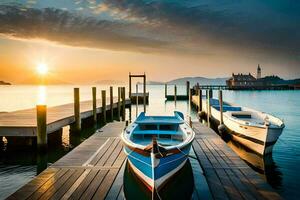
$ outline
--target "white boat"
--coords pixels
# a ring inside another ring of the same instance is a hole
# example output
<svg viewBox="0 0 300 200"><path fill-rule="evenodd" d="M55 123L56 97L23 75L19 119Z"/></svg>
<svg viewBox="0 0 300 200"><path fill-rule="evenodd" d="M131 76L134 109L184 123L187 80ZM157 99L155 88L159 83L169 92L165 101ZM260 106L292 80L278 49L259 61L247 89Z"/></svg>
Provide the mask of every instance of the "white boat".
<svg viewBox="0 0 300 200"><path fill-rule="evenodd" d="M126 128L122 134L121 137L124 143L124 150L128 157L128 161L135 174L140 178L151 191L157 191L175 174L183 167L187 160L188 156L195 134L191 127L184 121L183 114L179 112L174 112L174 116L147 116L142 112L135 121Z"/></svg>
<svg viewBox="0 0 300 200"><path fill-rule="evenodd" d="M233 139L239 142L254 151L262 155L266 154L271 153L274 145L281 134L283 129L285 126L282 120L276 117L269 114L245 107L237 106L231 103L223 102L223 121L226 128L231 135L232 135ZM209 109L210 117L214 120L216 120L219 124L220 120L220 107L218 99L210 99L210 106L207 106L206 101L207 100L203 100L203 108L206 113Z"/></svg>

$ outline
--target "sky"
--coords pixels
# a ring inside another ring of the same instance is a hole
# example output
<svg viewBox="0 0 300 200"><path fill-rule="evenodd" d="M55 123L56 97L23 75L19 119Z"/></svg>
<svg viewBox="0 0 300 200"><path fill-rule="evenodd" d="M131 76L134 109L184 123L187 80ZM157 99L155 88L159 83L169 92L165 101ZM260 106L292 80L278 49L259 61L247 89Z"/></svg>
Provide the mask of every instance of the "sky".
<svg viewBox="0 0 300 200"><path fill-rule="evenodd" d="M0 0L0 80L8 81L17 84L33 83L37 76L36 68L39 63L45 63L49 69L48 78L57 83L94 83L105 80L124 81L128 79L127 75L129 71L133 73L146 73L149 80L158 81L166 81L181 77L192 76L215 77L228 77L233 73L251 73L255 74L257 65L261 65L263 75L276 75L288 79L300 77L300 1L292 0L220 0L216 1L206 0L36 0L24 0L18 1Z"/></svg>

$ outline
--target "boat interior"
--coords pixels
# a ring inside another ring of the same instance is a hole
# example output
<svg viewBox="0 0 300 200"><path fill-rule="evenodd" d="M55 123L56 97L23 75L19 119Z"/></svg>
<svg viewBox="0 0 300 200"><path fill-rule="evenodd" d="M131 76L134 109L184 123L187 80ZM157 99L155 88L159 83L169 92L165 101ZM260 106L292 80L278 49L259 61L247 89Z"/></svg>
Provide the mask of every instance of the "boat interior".
<svg viewBox="0 0 300 200"><path fill-rule="evenodd" d="M270 116L264 113L262 113L258 111L254 111L243 107L231 105L225 102L223 104L223 112L234 119L243 121L247 124L251 124L264 125L269 124L267 125L272 125L269 118ZM211 102L212 107L219 111L220 111L220 107L219 102L217 99L211 99L210 104Z"/></svg>
<svg viewBox="0 0 300 200"><path fill-rule="evenodd" d="M171 146L179 144L184 141L184 140L186 136L182 131L180 127L180 124L138 124L140 125L136 126L131 135L130 138L133 142L144 146L149 145L152 141L152 137L156 137L158 143L163 146Z"/></svg>

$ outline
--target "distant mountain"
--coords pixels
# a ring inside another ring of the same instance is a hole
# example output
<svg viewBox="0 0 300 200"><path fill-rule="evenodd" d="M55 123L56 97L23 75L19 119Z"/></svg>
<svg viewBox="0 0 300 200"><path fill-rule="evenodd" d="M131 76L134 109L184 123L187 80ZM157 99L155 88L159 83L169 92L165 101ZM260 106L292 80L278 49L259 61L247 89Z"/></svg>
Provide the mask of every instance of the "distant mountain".
<svg viewBox="0 0 300 200"><path fill-rule="evenodd" d="M186 81L190 81L191 86L196 85L198 82L201 85L226 85L226 80L230 79L228 78L214 78L196 77L185 77L183 78L175 79L168 82L166 83L169 84L174 84L181 85L186 84Z"/></svg>
<svg viewBox="0 0 300 200"><path fill-rule="evenodd" d="M4 81L0 81L0 85L10 85L12 84Z"/></svg>
<svg viewBox="0 0 300 200"><path fill-rule="evenodd" d="M120 85L124 84L124 82L117 80L100 80L96 82L96 84L103 85L110 85L108 84L115 85Z"/></svg>
<svg viewBox="0 0 300 200"><path fill-rule="evenodd" d="M146 84L149 85L164 85L165 83L165 82L151 81L147 81ZM137 84L141 85L144 83L142 82L137 82Z"/></svg>

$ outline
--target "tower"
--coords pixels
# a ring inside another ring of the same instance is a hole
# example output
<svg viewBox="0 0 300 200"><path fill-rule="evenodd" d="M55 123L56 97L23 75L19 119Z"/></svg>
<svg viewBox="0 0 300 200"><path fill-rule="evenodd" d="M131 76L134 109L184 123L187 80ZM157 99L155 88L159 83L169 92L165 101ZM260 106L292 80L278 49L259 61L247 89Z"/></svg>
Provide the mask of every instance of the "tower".
<svg viewBox="0 0 300 200"><path fill-rule="evenodd" d="M259 64L258 63L257 72L257 79L260 79L261 77L261 68Z"/></svg>

